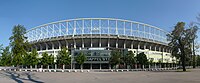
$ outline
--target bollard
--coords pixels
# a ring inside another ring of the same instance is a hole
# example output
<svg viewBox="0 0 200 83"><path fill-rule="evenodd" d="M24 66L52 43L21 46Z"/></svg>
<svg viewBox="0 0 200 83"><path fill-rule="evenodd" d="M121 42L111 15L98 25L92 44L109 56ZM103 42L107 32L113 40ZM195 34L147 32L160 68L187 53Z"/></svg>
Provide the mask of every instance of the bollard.
<svg viewBox="0 0 200 83"><path fill-rule="evenodd" d="M77 72L77 70L74 70L74 72Z"/></svg>
<svg viewBox="0 0 200 83"><path fill-rule="evenodd" d="M80 71L83 72L83 70Z"/></svg>
<svg viewBox="0 0 200 83"><path fill-rule="evenodd" d="M90 72L90 70L87 70L87 72Z"/></svg>
<svg viewBox="0 0 200 83"><path fill-rule="evenodd" d="M113 70L110 71L113 72Z"/></svg>
<svg viewBox="0 0 200 83"><path fill-rule="evenodd" d="M118 72L118 70L115 71Z"/></svg>

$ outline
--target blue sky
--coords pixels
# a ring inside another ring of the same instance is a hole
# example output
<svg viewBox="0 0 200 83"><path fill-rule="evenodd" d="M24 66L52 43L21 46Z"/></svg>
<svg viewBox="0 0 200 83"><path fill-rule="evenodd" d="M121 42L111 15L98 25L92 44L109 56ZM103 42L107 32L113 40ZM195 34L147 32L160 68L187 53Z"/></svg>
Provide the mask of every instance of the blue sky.
<svg viewBox="0 0 200 83"><path fill-rule="evenodd" d="M174 25L179 21L181 21L185 22L189 24L190 22L197 21L196 18L197 15L200 14L200 0L1 0L0 3L0 44L4 44L4 46L10 45L9 44L9 38L11 35L12 29L14 25L20 24L24 25L27 29L27 30L39 25L51 22L56 21L74 18L91 17L96 17L117 18L131 20L147 23L161 28L165 30L170 31L172 30Z"/></svg>

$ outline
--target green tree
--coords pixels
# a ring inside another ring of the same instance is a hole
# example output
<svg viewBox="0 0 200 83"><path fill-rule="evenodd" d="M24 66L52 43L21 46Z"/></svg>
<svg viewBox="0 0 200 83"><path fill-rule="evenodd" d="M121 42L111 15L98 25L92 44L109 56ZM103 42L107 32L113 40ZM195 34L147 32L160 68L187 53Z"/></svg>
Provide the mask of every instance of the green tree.
<svg viewBox="0 0 200 83"><path fill-rule="evenodd" d="M134 63L135 65L136 61L133 51L132 53L132 51L128 51L127 55L122 58L124 58L124 62L128 65L130 65L132 67Z"/></svg>
<svg viewBox="0 0 200 83"><path fill-rule="evenodd" d="M165 65L161 65L163 61L162 58L160 58L157 63L159 64L159 67L161 67Z"/></svg>
<svg viewBox="0 0 200 83"><path fill-rule="evenodd" d="M65 47L61 49L61 52L60 50L57 56L57 61L56 61L58 65L66 65L64 64L69 65L71 62L71 57L69 55L69 53L68 53L66 48Z"/></svg>
<svg viewBox="0 0 200 83"><path fill-rule="evenodd" d="M196 55L195 50L195 40L196 40L198 36L197 37L198 26L197 26L192 23L189 27L191 28L189 30L191 31L188 31L190 36L189 37L192 42L192 52L193 56L192 57L193 59L192 60L193 68L197 67L196 66L196 58L195 60L196 56L195 53Z"/></svg>
<svg viewBox="0 0 200 83"><path fill-rule="evenodd" d="M2 52L3 48L3 44L1 44L0 47L0 55Z"/></svg>
<svg viewBox="0 0 200 83"><path fill-rule="evenodd" d="M182 62L183 71L186 71L185 64L186 66L186 57L187 59L188 55L192 55L188 53L191 53L191 44L193 40L192 41L191 36L194 36L191 34L191 30L189 29L185 29L185 23L183 22L178 22L174 28L174 29L171 33L166 36L168 36L168 40L170 41L169 45L172 49L172 55L176 57L176 58L180 58L181 64Z"/></svg>
<svg viewBox="0 0 200 83"><path fill-rule="evenodd" d="M148 61L149 65L153 65L154 61L154 58L150 58Z"/></svg>
<svg viewBox="0 0 200 83"><path fill-rule="evenodd" d="M11 49L13 60L12 58L12 63L17 66L23 64L23 57L28 54L25 53L27 53L26 50L28 49L28 45L29 47L27 40L26 42L26 37L24 35L26 32L26 30L24 26L20 25L16 25L12 30L12 36L9 38L10 42Z"/></svg>
<svg viewBox="0 0 200 83"><path fill-rule="evenodd" d="M80 52L76 58L75 59L76 62L81 66L81 70L82 70L82 66L83 64L86 60L87 59L83 52Z"/></svg>
<svg viewBox="0 0 200 83"><path fill-rule="evenodd" d="M11 65L12 59L12 58L11 54L9 50L9 49L8 45L7 47L4 48L6 49L1 49L4 51L0 54L2 55L0 59L0 64L3 66L11 66L12 64Z"/></svg>
<svg viewBox="0 0 200 83"><path fill-rule="evenodd" d="M54 63L54 55L50 54L48 57L48 65L53 65Z"/></svg>
<svg viewBox="0 0 200 83"><path fill-rule="evenodd" d="M36 49L33 49L30 54L31 58L30 63L30 65L34 66L32 65L37 65L39 63L38 54Z"/></svg>
<svg viewBox="0 0 200 83"><path fill-rule="evenodd" d="M109 64L115 65L115 70L116 68L118 67L116 66L122 62L121 57L122 59L122 55L120 51L114 50L112 52L111 50L111 55L110 59Z"/></svg>
<svg viewBox="0 0 200 83"><path fill-rule="evenodd" d="M197 66L200 66L200 56L198 55L196 60Z"/></svg>
<svg viewBox="0 0 200 83"><path fill-rule="evenodd" d="M39 63L38 58L38 54L36 49L34 49L30 52L32 53L30 53L25 56L24 57L24 65L29 66L33 67L31 66L36 65Z"/></svg>
<svg viewBox="0 0 200 83"><path fill-rule="evenodd" d="M148 60L146 54L145 55L143 51L142 53L140 53L136 56L137 62L143 66L147 64L148 62Z"/></svg>
<svg viewBox="0 0 200 83"><path fill-rule="evenodd" d="M43 54L42 52L42 58L40 60L41 63L45 68L48 64L49 59L48 61L49 58L48 55L45 51Z"/></svg>
<svg viewBox="0 0 200 83"><path fill-rule="evenodd" d="M31 55L27 53L23 58L23 65L27 66L26 67L31 65Z"/></svg>

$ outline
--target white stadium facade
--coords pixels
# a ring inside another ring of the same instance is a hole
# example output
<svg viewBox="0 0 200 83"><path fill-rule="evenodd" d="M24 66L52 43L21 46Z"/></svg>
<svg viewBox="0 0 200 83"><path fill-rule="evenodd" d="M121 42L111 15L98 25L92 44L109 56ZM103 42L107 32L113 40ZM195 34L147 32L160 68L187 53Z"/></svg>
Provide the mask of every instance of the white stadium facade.
<svg viewBox="0 0 200 83"><path fill-rule="evenodd" d="M174 63L175 59L171 57L171 51L168 45L167 36L166 37L167 32L157 27L147 24L134 21L120 19L108 18L80 18L76 19L72 19L59 21L46 24L33 28L27 31L26 35L28 39L28 41L31 45L31 49L37 49L37 51L40 55L45 52L49 54L53 54L55 58L62 47L66 47L71 54L72 57L76 57L79 52L83 52L87 56L87 60L84 63L84 68L88 68L97 69L99 68L106 69L109 67L109 60L111 56L110 54L112 50L121 50L125 53L128 51L132 51L136 55L139 53L144 52L149 60L151 59L155 62L170 63ZM77 68L77 63L73 60L73 68Z"/></svg>

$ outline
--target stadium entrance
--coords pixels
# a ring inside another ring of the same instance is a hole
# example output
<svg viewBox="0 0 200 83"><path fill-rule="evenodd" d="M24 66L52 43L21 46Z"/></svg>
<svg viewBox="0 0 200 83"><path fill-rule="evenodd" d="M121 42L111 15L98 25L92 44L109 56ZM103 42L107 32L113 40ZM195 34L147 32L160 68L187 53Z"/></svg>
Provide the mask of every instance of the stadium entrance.
<svg viewBox="0 0 200 83"><path fill-rule="evenodd" d="M110 54L111 52L110 50L106 50L106 48L90 48L88 49L72 50L73 62L72 60L73 66L73 68L78 69L80 69L80 65L75 61L75 58L81 53L82 53L86 56L87 60L85 61L83 65L83 69L109 69L109 60L111 56Z"/></svg>

